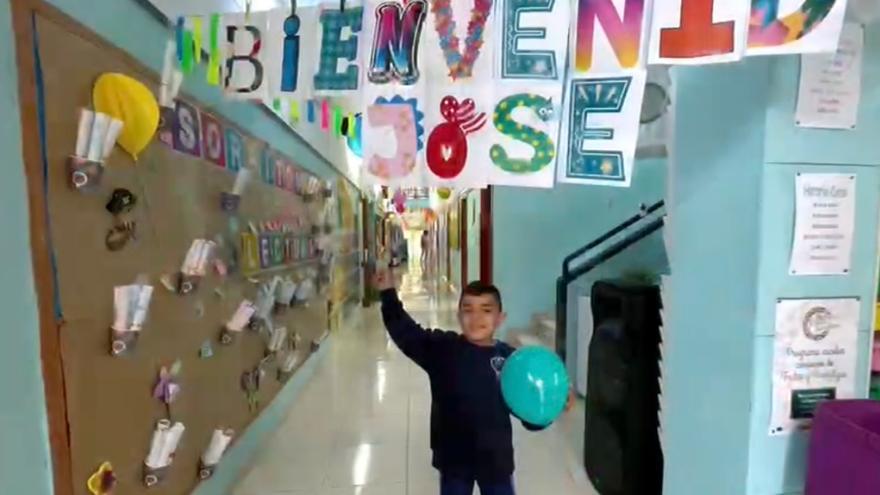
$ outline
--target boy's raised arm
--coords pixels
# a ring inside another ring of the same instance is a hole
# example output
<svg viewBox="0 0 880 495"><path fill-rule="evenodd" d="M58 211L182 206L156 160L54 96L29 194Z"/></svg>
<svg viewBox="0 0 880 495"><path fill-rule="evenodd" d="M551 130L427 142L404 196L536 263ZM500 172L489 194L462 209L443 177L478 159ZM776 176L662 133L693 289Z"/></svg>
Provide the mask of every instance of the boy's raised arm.
<svg viewBox="0 0 880 495"><path fill-rule="evenodd" d="M431 343L436 337L435 332L427 331L422 327L406 312L394 286L393 276L386 267L377 268L374 284L380 292L382 317L387 330L392 339L405 355L424 368L427 364L431 350Z"/></svg>

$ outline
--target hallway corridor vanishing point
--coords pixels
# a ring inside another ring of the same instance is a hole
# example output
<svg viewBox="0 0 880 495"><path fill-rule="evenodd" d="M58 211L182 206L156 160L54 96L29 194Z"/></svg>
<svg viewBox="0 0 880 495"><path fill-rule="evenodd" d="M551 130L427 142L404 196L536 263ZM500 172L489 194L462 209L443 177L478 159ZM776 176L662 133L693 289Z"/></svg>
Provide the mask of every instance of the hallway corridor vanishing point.
<svg viewBox="0 0 880 495"><path fill-rule="evenodd" d="M294 404L280 428L262 451L254 466L234 491L234 495L434 495L438 493L438 476L430 464L429 435L430 390L426 374L405 357L387 337L381 322L378 305L361 310L361 319L331 337L328 352ZM595 495L582 469L581 448L583 440L583 405L579 404L548 431L536 434L527 432L514 421L514 439L517 459L516 479L518 495ZM412 277L405 276L401 294L408 310L423 326L457 330L454 295L433 296L438 290L427 290Z"/></svg>

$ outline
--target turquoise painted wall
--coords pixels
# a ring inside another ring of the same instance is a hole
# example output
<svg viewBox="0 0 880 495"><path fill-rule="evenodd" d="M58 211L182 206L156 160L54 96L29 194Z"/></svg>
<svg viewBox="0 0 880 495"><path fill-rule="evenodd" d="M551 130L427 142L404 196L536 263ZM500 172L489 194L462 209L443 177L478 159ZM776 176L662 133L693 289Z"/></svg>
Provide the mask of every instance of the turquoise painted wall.
<svg viewBox="0 0 880 495"><path fill-rule="evenodd" d="M533 314L555 311L555 282L561 271L561 264L564 257L639 211L639 203L651 204L665 197L666 160L652 159L637 161L631 188L622 189L591 186L560 185L548 190L501 187L493 188L494 278L504 297L508 318L507 329L528 327ZM620 254L578 283L588 284L592 279L618 276L627 271L644 269L656 272L665 272L666 262L661 236L656 234Z"/></svg>
<svg viewBox="0 0 880 495"><path fill-rule="evenodd" d="M29 214L27 204L27 188L22 157L17 72L9 1L0 5L0 108L4 109L4 124L0 129L0 161L4 168L0 191L4 206L0 211L0 231L7 234L0 237L0 253L5 261L0 280L0 312L6 316L0 327L0 441L0 493L46 495L52 494L52 474L46 409L40 355L38 310L33 277L29 235Z"/></svg>
<svg viewBox="0 0 880 495"><path fill-rule="evenodd" d="M666 460L664 493L711 493L715 495L789 495L803 492L808 434L772 437L768 434L771 404L775 304L778 298L860 297L862 301L856 379L858 396L866 397L872 308L876 288L878 217L880 206L880 149L875 145L880 126L880 31L867 31L862 94L857 131L802 130L793 126L800 57L752 59L734 65L677 69L674 73L676 92L675 154L670 163L669 219L667 227L671 273L664 352L663 434ZM857 174L857 207L852 270L849 276L819 277L789 277L787 271L794 221L794 175L799 172L836 172Z"/></svg>
<svg viewBox="0 0 880 495"><path fill-rule="evenodd" d="M876 145L880 126L880 28L874 27L866 31L861 100L857 128L852 131L830 131L798 128L793 125L793 109L796 101L799 65L797 56L774 59L769 72L770 89L766 114L766 154L764 158L761 216L761 258L753 343L754 362L749 462L748 493L756 495L797 493L803 491L809 436L802 432L791 436L769 437L767 432L771 411L773 340L776 298L860 297L862 303L859 321L859 350L856 377L856 389L861 397L867 397L874 304L876 295L878 220L880 209L880 147ZM794 202L794 176L798 173L852 173L856 175L856 226L850 275L845 276L815 277L792 277L788 275L788 258L793 236Z"/></svg>

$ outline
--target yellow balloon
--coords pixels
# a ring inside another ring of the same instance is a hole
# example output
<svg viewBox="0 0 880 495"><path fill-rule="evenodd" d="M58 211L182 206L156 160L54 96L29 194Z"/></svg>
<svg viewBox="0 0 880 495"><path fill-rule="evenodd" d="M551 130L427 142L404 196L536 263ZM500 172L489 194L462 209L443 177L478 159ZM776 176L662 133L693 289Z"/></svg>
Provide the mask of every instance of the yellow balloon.
<svg viewBox="0 0 880 495"><path fill-rule="evenodd" d="M126 75L117 73L105 73L98 78L93 89L93 99L95 111L106 114L123 122L124 126L116 142L137 160L137 156L151 141L158 127L160 113L158 104L151 90L140 82Z"/></svg>
<svg viewBox="0 0 880 495"><path fill-rule="evenodd" d="M440 188L437 190L437 194L440 199L445 200L449 199L452 193L451 189L447 188L443 187L445 188Z"/></svg>

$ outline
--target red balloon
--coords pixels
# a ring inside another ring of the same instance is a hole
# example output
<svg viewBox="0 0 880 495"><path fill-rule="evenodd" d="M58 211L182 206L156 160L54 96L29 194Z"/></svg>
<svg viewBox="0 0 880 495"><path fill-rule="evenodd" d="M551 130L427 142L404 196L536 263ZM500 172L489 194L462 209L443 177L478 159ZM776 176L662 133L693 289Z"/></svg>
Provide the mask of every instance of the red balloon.
<svg viewBox="0 0 880 495"><path fill-rule="evenodd" d="M445 122L434 128L427 141L426 156L428 167L437 176L444 179L450 179L460 175L467 161L468 147L465 134L457 123Z"/></svg>

